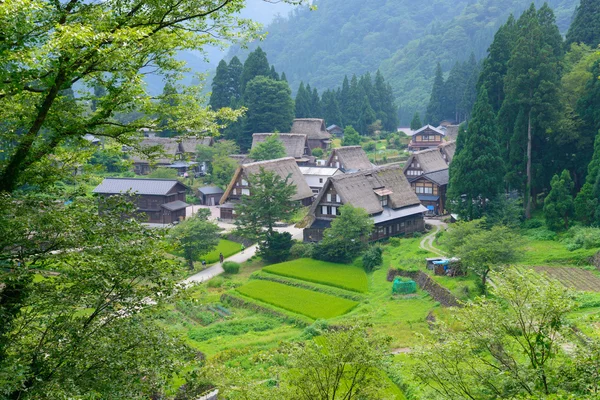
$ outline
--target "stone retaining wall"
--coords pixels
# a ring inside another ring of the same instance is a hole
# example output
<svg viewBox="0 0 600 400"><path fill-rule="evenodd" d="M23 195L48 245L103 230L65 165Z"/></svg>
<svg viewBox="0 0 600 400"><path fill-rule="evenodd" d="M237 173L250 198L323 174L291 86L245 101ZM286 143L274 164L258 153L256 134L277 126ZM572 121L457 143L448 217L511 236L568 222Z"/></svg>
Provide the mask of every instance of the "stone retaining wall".
<svg viewBox="0 0 600 400"><path fill-rule="evenodd" d="M427 274L421 271L407 271L398 269L390 268L387 275L387 280L391 282L397 276L407 277L414 280L419 286L423 290L427 291L435 301L439 302L442 306L449 307L461 307L461 305L457 298L447 289L437 283Z"/></svg>

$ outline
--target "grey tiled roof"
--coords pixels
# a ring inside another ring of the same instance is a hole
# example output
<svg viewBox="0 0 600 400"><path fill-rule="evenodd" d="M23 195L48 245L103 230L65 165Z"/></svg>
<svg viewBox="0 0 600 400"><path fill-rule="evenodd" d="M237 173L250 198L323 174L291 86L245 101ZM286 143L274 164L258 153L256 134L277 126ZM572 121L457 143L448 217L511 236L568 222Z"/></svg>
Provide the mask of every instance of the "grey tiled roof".
<svg viewBox="0 0 600 400"><path fill-rule="evenodd" d="M417 176L411 177L410 182L413 182L421 178L425 178L429 180L438 185L447 185L449 181L449 170L450 169L446 168L441 170L427 173Z"/></svg>
<svg viewBox="0 0 600 400"><path fill-rule="evenodd" d="M160 179L141 179L119 178L105 178L102 183L93 190L94 193L109 194L116 194L130 192L141 195L164 195L173 189L174 186L181 185L185 189L185 185L176 180Z"/></svg>
<svg viewBox="0 0 600 400"><path fill-rule="evenodd" d="M182 209L188 207L188 204L180 200L175 201L163 204L160 206L170 211L174 211Z"/></svg>

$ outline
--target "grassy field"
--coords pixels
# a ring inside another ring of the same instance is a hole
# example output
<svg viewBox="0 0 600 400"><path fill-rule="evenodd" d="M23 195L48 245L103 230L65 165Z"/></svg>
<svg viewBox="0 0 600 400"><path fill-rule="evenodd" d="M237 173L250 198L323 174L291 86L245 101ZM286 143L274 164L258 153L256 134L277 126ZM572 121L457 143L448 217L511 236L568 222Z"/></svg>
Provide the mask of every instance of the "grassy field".
<svg viewBox="0 0 600 400"><path fill-rule="evenodd" d="M362 267L353 265L338 264L308 259L298 259L291 261L277 264L263 268L263 271L269 273L332 286L340 288L363 293L367 291L368 287L367 277Z"/></svg>
<svg viewBox="0 0 600 400"><path fill-rule="evenodd" d="M211 264L219 262L219 254L222 253L225 258L229 257L241 251L241 244L239 243L224 239L221 239L216 249L207 254L201 258L205 260L207 264Z"/></svg>
<svg viewBox="0 0 600 400"><path fill-rule="evenodd" d="M345 314L356 306L358 302L308 290L289 286L269 281L251 281L245 285L236 289L240 293L244 295L264 302L314 319L325 318L330 318Z"/></svg>

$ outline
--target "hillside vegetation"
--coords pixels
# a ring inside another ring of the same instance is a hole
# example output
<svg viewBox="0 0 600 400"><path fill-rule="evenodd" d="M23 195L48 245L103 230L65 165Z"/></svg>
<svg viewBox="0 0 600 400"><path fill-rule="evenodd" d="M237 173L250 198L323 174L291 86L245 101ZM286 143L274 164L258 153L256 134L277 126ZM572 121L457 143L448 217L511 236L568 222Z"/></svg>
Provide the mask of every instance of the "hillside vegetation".
<svg viewBox="0 0 600 400"><path fill-rule="evenodd" d="M268 37L259 43L277 69L285 72L291 88L297 89L301 80L321 90L337 87L346 75L374 72L379 68L387 81L391 83L399 105L401 122L407 124L415 111L423 111L428 101L437 61L441 63L444 72L448 72L456 61L465 61L473 51L478 60L483 58L497 28L505 22L510 13L518 15L531 4L531 0L426 0L417 2L413 0L314 0L318 11L310 11L307 7L295 9L288 18L277 17L266 29ZM548 0L549 5L554 9L561 32L566 32L578 0ZM258 43L253 43L247 51L234 47L229 54L241 56L257 47ZM544 1L535 0L539 7Z"/></svg>

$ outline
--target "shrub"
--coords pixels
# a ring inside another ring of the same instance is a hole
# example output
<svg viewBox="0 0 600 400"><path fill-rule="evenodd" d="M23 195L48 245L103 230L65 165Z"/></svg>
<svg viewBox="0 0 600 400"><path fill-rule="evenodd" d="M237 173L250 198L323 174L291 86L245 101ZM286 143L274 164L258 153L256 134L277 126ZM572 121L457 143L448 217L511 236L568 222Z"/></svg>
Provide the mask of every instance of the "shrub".
<svg viewBox="0 0 600 400"><path fill-rule="evenodd" d="M313 149L312 151L312 155L315 157L319 158L323 156L324 152L322 149L317 147L318 148Z"/></svg>
<svg viewBox="0 0 600 400"><path fill-rule="evenodd" d="M276 328L279 323L274 319L262 317L257 317L239 321L232 321L221 323L217 323L205 328L199 328L193 329L188 332L188 337L196 341L204 341L218 336L229 335L235 336L244 334L250 332L260 332Z"/></svg>
<svg viewBox="0 0 600 400"><path fill-rule="evenodd" d="M418 238L422 237L422 233L420 232L414 232L412 236L414 237L412 238Z"/></svg>
<svg viewBox="0 0 600 400"><path fill-rule="evenodd" d="M373 246L368 248L362 258L363 267L367 273L372 271L382 264L383 260L381 247L377 246Z"/></svg>
<svg viewBox="0 0 600 400"><path fill-rule="evenodd" d="M314 323L304 329L302 335L303 339L311 339L314 337L319 336L326 332L328 328L328 324L326 320L321 319L317 319Z"/></svg>
<svg viewBox="0 0 600 400"><path fill-rule="evenodd" d="M389 244L393 247L399 247L401 243L401 239L396 237L393 237L389 239Z"/></svg>
<svg viewBox="0 0 600 400"><path fill-rule="evenodd" d="M210 288L219 288L223 285L224 279L221 277L214 277L208 281L207 286Z"/></svg>
<svg viewBox="0 0 600 400"><path fill-rule="evenodd" d="M235 262L229 261L225 261L222 266L226 274L235 274L239 273L240 268L240 264Z"/></svg>
<svg viewBox="0 0 600 400"><path fill-rule="evenodd" d="M521 225L522 230L523 229L533 229L540 228L544 225L543 221L542 221L538 219L528 219L530 220L525 220Z"/></svg>
<svg viewBox="0 0 600 400"><path fill-rule="evenodd" d="M266 261L272 263L279 263L288 259L290 255L290 250L293 243L291 234L287 232L273 232L272 234L268 235L265 241L261 243L257 254L262 257Z"/></svg>
<svg viewBox="0 0 600 400"><path fill-rule="evenodd" d="M534 240L548 241L552 241L556 239L556 233L544 227L534 229L530 229L525 232L525 236L526 236Z"/></svg>
<svg viewBox="0 0 600 400"><path fill-rule="evenodd" d="M600 228L582 227L573 227L568 231L567 236L566 243L566 247L569 251L573 251L582 248L587 249L600 247Z"/></svg>
<svg viewBox="0 0 600 400"><path fill-rule="evenodd" d="M314 244L309 243L297 242L292 245L290 252L290 259L307 258L312 258L313 254Z"/></svg>
<svg viewBox="0 0 600 400"><path fill-rule="evenodd" d="M376 143L372 141L371 141L362 145L362 146L366 153L367 152L376 150Z"/></svg>

